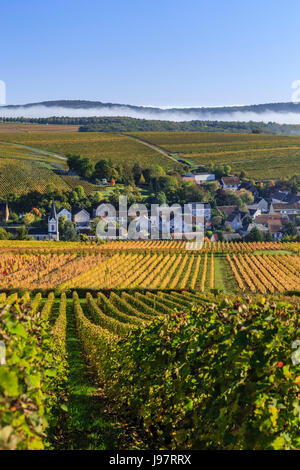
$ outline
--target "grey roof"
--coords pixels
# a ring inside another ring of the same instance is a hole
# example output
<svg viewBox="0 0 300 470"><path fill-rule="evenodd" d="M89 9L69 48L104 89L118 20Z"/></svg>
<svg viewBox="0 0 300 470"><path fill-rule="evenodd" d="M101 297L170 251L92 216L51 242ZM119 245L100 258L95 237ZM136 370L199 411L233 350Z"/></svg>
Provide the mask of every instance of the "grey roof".
<svg viewBox="0 0 300 470"><path fill-rule="evenodd" d="M50 213L49 219L52 220L50 219L55 219L56 221L57 217L56 210L54 200L52 200L52 203Z"/></svg>
<svg viewBox="0 0 300 470"><path fill-rule="evenodd" d="M82 211L84 211L88 213L90 217L90 213L89 210L85 209L85 208L78 206L74 206L72 209L72 215L73 217ZM100 205L99 203L98 205Z"/></svg>

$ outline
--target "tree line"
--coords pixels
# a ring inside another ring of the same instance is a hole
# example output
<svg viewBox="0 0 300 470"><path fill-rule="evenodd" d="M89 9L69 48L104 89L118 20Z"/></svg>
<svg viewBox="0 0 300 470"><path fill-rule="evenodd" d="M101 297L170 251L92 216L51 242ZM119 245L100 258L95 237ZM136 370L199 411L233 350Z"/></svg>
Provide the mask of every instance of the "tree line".
<svg viewBox="0 0 300 470"><path fill-rule="evenodd" d="M6 117L0 118L0 122L9 123L9 122L18 123L46 124L69 125L75 125L79 126L79 132L153 132L178 132L182 131L191 132L207 132L256 133L292 135L300 135L300 125L286 124L280 124L273 122L268 123L251 121L247 122L241 122L233 121L229 122L217 121L204 121L198 120L177 122L162 120L153 120L125 117L60 117L56 116L40 118L25 118L21 116L19 117Z"/></svg>

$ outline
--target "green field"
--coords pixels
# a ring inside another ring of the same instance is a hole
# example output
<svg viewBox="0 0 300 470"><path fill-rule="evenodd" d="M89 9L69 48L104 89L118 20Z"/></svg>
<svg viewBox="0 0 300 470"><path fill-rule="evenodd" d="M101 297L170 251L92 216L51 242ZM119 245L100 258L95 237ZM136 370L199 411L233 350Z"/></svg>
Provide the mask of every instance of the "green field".
<svg viewBox="0 0 300 470"><path fill-rule="evenodd" d="M125 136L111 133L72 133L51 133L19 134L13 133L1 134L0 141L16 143L43 150L56 153L63 156L70 153L79 154L84 157L88 157L95 161L102 159L110 159L118 164L127 164L132 165L137 162L144 166L149 166L152 164L158 164L166 168L172 168L175 164L155 150L143 144Z"/></svg>
<svg viewBox="0 0 300 470"><path fill-rule="evenodd" d="M232 167L233 173L239 173L242 169L250 176L257 178L277 178L296 174L300 174L300 137L292 136L243 134L184 132L149 132L147 133L137 133L131 134L137 137L160 147L175 155L178 157L190 162L193 167L195 164L206 165L209 163L220 164L228 164Z"/></svg>
<svg viewBox="0 0 300 470"><path fill-rule="evenodd" d="M243 170L252 178L270 179L300 174L300 137L291 136L190 132L143 132L126 135L109 133L43 132L32 133L6 132L0 133L0 199L10 193L21 194L34 190L44 191L48 183L52 183L59 189L72 189L80 183L88 194L96 190L100 191L104 188L74 178L57 176L51 169L58 168L67 168L66 155L72 152L97 161L103 158L110 159L115 163L132 165L137 162L146 167L156 164L168 169L175 168L182 171L182 165L173 159L183 160L190 164L192 168L210 163L219 164L229 164L232 168L232 172L238 174ZM131 137L136 137L145 143L136 140ZM174 157L169 158L167 152ZM147 143L155 146L150 148Z"/></svg>
<svg viewBox="0 0 300 470"><path fill-rule="evenodd" d="M0 197L4 197L10 193L14 193L18 195L24 194L30 191L38 191L43 192L48 184L54 184L58 189L65 190L70 186L59 176L52 171L53 168L62 166L63 160L54 159L53 157L47 156L13 145L0 142Z"/></svg>
<svg viewBox="0 0 300 470"><path fill-rule="evenodd" d="M32 134L1 134L0 139L0 198L5 198L8 194L13 193L20 195L25 194L31 191L37 191L44 192L48 184L54 184L56 188L63 190L74 189L77 185L82 185L87 195L95 191L101 191L105 197L112 192L113 188L100 186L92 184L84 180L69 176L62 176L55 174L52 170L58 168L67 168L67 162L63 152L59 149L48 147L45 142L49 140L54 144L61 134ZM145 150L145 154L152 153L156 156L156 152L145 146L134 141L135 140L120 137L119 154L125 155L122 145L122 140L129 143L129 147L138 146ZM75 142L69 151L80 153L87 156L91 156L90 152L82 153ZM156 163L160 163L161 159L168 164L169 162L167 158L157 152L157 159ZM10 137L11 142L5 142L1 141L4 135L7 140ZM113 152L109 155L105 154L106 158L113 158ZM67 141L68 134L64 133L64 140ZM35 135L39 137L39 142L34 140ZM135 159L140 162L140 153ZM12 142L19 139L18 143ZM73 136L81 136L74 133ZM106 143L106 149L110 145ZM126 161L124 156L123 164ZM142 157L146 159L145 155Z"/></svg>

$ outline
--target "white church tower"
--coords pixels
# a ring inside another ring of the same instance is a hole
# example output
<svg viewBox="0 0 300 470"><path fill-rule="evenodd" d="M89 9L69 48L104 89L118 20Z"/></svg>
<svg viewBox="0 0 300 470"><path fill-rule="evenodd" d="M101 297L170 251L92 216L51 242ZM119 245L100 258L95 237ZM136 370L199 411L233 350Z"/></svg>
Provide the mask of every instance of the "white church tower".
<svg viewBox="0 0 300 470"><path fill-rule="evenodd" d="M52 200L51 210L50 211L50 215L48 218L48 231L49 239L52 240L59 240L58 221L54 200Z"/></svg>

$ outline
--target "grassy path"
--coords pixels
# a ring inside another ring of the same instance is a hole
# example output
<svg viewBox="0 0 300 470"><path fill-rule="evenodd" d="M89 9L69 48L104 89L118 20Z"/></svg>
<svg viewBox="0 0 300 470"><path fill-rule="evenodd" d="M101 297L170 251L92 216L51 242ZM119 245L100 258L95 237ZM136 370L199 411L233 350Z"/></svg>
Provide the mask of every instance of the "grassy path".
<svg viewBox="0 0 300 470"><path fill-rule="evenodd" d="M61 155L59 155L55 153L47 151L33 147L24 145L23 144L8 142L2 141L7 145L16 146L14 147L26 149L31 151L36 154L40 155L47 156L57 159L65 161L67 161L67 158Z"/></svg>
<svg viewBox="0 0 300 470"><path fill-rule="evenodd" d="M126 134L120 134L128 138L132 139L141 143L142 144L151 148L179 165L182 165L176 158L172 157L169 152L160 147L156 145L141 139L139 137L133 136Z"/></svg>
<svg viewBox="0 0 300 470"><path fill-rule="evenodd" d="M238 289L232 275L230 268L226 259L226 257L222 256L214 256L215 281L215 288L222 290L226 293L233 293L238 291Z"/></svg>
<svg viewBox="0 0 300 470"><path fill-rule="evenodd" d="M67 401L68 410L66 418L62 426L62 437L59 441L58 448L63 449L100 450L116 448L117 431L116 427L105 414L105 402L100 388L98 387L92 372L85 362L81 350L76 334L75 324L72 311L72 302L69 298L67 308L67 348L69 368L69 376L67 384L68 402Z"/></svg>

